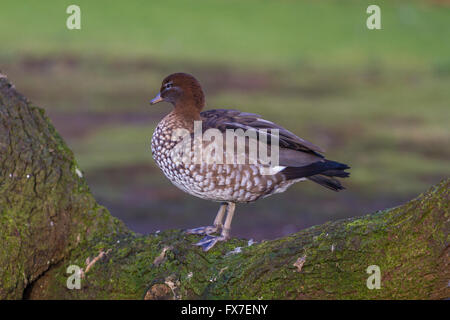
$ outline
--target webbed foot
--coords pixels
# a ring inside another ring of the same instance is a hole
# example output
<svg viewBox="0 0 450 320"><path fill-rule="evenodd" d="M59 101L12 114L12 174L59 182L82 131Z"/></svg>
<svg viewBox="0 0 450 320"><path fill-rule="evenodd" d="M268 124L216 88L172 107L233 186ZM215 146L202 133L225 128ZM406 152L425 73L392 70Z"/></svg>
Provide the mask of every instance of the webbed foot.
<svg viewBox="0 0 450 320"><path fill-rule="evenodd" d="M227 237L222 235L218 236L212 236L208 235L203 238L203 239L196 243L194 245L202 247L203 251L207 251L211 249L217 242L221 241L225 241L229 238Z"/></svg>
<svg viewBox="0 0 450 320"><path fill-rule="evenodd" d="M207 235L217 232L219 230L219 226L203 226L205 227L201 227L189 229L188 228L185 232L188 234Z"/></svg>

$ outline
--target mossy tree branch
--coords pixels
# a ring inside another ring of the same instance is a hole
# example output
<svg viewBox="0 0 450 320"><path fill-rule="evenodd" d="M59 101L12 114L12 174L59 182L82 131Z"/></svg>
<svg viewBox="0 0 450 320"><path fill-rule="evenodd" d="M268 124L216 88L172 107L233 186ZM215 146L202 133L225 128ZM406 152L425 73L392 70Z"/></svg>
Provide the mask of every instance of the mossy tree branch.
<svg viewBox="0 0 450 320"><path fill-rule="evenodd" d="M45 299L61 298L68 299L93 298L182 299L207 298L296 299L315 298L374 299L397 298L440 299L449 297L449 209L449 178L417 198L399 207L378 212L361 217L331 222L304 230L284 238L248 246L247 241L235 239L219 244L206 254L192 244L199 238L176 230L145 236L135 234L127 229L93 198L71 152L57 133L42 110L34 106L14 89L5 76L0 76L0 299L34 298ZM366 270L369 265L378 265L381 271L381 289L368 290L366 283L368 276ZM69 275L66 268L77 264L82 270L81 289L68 289L66 285Z"/></svg>

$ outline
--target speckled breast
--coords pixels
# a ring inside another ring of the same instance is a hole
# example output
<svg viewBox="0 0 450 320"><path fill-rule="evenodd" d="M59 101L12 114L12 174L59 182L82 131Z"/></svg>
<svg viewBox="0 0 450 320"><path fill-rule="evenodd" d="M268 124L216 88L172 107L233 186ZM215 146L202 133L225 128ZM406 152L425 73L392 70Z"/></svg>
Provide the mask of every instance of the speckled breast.
<svg viewBox="0 0 450 320"><path fill-rule="evenodd" d="M169 119L163 119L157 127L153 135L151 145L153 158L168 179L176 186L180 189L192 195L205 199L215 201L247 202L251 202L263 197L276 193L283 192L288 187L296 181L285 181L281 175L261 175L262 168L257 165L241 164L218 164L214 163L210 164L204 163L196 164L173 160L173 149L183 138L175 140L172 136L174 130Z"/></svg>

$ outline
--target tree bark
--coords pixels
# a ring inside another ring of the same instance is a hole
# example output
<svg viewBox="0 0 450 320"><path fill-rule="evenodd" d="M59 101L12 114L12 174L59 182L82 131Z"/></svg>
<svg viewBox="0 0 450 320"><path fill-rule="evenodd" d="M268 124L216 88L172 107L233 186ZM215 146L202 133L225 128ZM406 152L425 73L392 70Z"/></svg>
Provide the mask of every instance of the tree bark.
<svg viewBox="0 0 450 320"><path fill-rule="evenodd" d="M17 92L5 76L0 74L0 299L11 299L270 299L441 299L449 297L449 178L443 181L415 199L401 206L360 217L336 221L309 228L284 238L250 245L246 240L234 239L217 245L206 254L192 244L200 238L175 230L144 236L133 233L95 201L71 152L53 127L43 111ZM367 274L367 267L377 265L380 271L380 289L369 289L367 285L375 275ZM66 272L70 265L80 267L80 289L68 289L67 283L76 275Z"/></svg>

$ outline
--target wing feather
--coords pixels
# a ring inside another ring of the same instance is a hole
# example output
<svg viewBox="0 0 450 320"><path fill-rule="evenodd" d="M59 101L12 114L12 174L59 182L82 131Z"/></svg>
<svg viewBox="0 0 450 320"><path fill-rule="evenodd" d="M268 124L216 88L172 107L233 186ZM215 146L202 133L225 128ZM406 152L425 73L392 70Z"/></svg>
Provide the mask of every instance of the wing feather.
<svg viewBox="0 0 450 320"><path fill-rule="evenodd" d="M255 130L259 133L261 129L267 130L267 134L270 135L272 130L276 129L279 130L279 138L280 148L283 148L308 153L316 157L323 158L321 154L325 151L317 146L297 136L288 130L270 121L264 119L259 115L231 109L216 109L202 112L201 114L203 122L203 130L206 130L210 128L215 128L224 132L228 129L234 129Z"/></svg>

